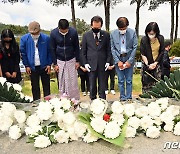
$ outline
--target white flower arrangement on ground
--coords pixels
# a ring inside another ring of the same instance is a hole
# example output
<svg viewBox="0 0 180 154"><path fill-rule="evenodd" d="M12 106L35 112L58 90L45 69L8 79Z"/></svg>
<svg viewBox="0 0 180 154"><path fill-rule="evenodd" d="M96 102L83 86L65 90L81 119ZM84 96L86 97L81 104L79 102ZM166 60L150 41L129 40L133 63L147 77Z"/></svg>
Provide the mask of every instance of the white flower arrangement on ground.
<svg viewBox="0 0 180 154"><path fill-rule="evenodd" d="M174 129L174 133L173 131L174 135L180 136L180 122L179 122L175 125Z"/></svg>
<svg viewBox="0 0 180 154"><path fill-rule="evenodd" d="M120 141L119 139L125 137L129 138L133 138L140 132L144 133L148 138L156 138L160 137L160 130L163 129L164 131L173 132L174 135L180 135L180 110L179 106L173 105L169 105L168 98L162 98L150 103L146 106L141 105L136 103L128 104L122 104L118 101L112 102L114 103L108 105L107 101L100 99L95 100L89 105L90 113L81 114L77 116L77 112L73 112L74 110L74 105L73 101L65 97L59 99L55 97L44 102L43 101L39 103L34 112L27 116L25 111L17 109L15 105L7 102L0 104L0 131L8 132L10 138L16 140L20 138L24 133L28 136L29 142L34 143L35 148L45 148L49 146L54 143L68 143L71 141L81 140L87 143L91 143L96 141L100 138L104 139L109 142L115 144Z"/></svg>
<svg viewBox="0 0 180 154"><path fill-rule="evenodd" d="M158 138L160 136L160 132L159 128L158 128L155 126L152 126L148 127L148 128L146 132L146 136L150 138Z"/></svg>
<svg viewBox="0 0 180 154"><path fill-rule="evenodd" d="M51 140L50 142L49 137L42 135L40 135L36 137L34 142L34 146L37 148L45 148L49 146L50 144L51 146Z"/></svg>
<svg viewBox="0 0 180 154"><path fill-rule="evenodd" d="M18 125L14 125L10 127L9 130L9 137L15 140L19 139L22 135L22 133L20 132L22 132L20 127Z"/></svg>
<svg viewBox="0 0 180 154"><path fill-rule="evenodd" d="M15 84L8 82L7 82L6 78L2 77L0 77L0 101L5 102L17 102L28 103L32 102L32 98L24 95L22 92L22 88L21 85L15 83Z"/></svg>

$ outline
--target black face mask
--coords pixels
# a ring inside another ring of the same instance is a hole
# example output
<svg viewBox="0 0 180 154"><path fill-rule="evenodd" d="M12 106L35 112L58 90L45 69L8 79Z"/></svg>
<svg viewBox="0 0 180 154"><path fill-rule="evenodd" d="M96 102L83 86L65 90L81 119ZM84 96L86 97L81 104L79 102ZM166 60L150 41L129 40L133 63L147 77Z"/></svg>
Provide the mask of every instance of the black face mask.
<svg viewBox="0 0 180 154"><path fill-rule="evenodd" d="M95 33L98 33L100 30L101 29L93 28L92 27L92 31Z"/></svg>
<svg viewBox="0 0 180 154"><path fill-rule="evenodd" d="M11 43L13 41L11 40L7 40L3 42L7 43Z"/></svg>

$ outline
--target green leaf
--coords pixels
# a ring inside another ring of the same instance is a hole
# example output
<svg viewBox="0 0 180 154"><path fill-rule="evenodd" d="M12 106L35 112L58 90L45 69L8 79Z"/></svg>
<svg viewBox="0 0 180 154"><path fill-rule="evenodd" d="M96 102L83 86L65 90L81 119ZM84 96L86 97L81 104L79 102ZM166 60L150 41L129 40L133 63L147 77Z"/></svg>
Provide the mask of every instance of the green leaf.
<svg viewBox="0 0 180 154"><path fill-rule="evenodd" d="M52 143L57 143L57 142L54 137L54 135L50 135L49 138Z"/></svg>
<svg viewBox="0 0 180 154"><path fill-rule="evenodd" d="M114 139L109 139L107 138L103 135L98 133L91 127L90 122L90 114L86 113L82 113L82 111L78 116L80 121L86 124L87 124L87 125L89 129L93 135L106 141L121 147L123 147L124 142L126 134L127 123L128 117L125 117L125 121L122 127L122 131L120 135L118 135L120 136Z"/></svg>
<svg viewBox="0 0 180 154"><path fill-rule="evenodd" d="M35 137L38 137L36 136L28 136L26 143L34 143L35 141Z"/></svg>

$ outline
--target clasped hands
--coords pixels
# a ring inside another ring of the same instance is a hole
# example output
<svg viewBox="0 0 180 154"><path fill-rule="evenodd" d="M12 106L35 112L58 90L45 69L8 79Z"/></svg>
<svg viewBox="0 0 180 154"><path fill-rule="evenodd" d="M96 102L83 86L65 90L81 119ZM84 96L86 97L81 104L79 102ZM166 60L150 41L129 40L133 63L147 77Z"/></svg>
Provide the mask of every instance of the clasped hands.
<svg viewBox="0 0 180 154"><path fill-rule="evenodd" d="M122 70L127 69L125 68L130 68L131 66L131 65L127 60L125 63L120 61L119 60L118 65L119 69Z"/></svg>

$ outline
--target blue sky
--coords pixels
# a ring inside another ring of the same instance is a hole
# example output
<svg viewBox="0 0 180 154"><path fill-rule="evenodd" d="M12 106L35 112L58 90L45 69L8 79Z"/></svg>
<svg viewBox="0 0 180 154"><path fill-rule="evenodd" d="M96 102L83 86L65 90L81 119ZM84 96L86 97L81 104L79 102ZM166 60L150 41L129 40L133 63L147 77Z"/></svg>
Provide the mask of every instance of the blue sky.
<svg viewBox="0 0 180 154"><path fill-rule="evenodd" d="M28 25L32 21L38 21L43 29L51 30L56 27L58 22L60 18L65 18L69 20L71 19L71 10L70 6L64 5L66 6L61 6L57 7L53 6L45 0L30 0L30 3L18 3L13 5L9 4L4 4L0 1L0 22L7 24ZM161 34L165 36L165 38L169 38L170 32L170 23L171 19L170 8L170 4L162 5L155 11L148 11L148 6L142 7L140 11L140 35L144 35L145 28L148 23L154 21L158 23L161 31ZM129 27L134 29L136 20L135 12L136 10L136 5L129 5L130 1L128 0L126 2L120 3L111 10L111 14L110 29L112 30L117 28L115 23L118 17L122 16L126 16L129 20L130 24ZM82 9L75 5L76 13L76 18L84 19L88 23L90 23L90 19L95 15L99 15L104 18L104 10L103 6L99 7L100 6L96 7L90 3L87 8ZM179 33L178 37L180 37L180 25L179 28ZM180 9L179 12L180 15Z"/></svg>

